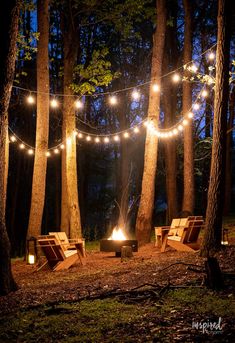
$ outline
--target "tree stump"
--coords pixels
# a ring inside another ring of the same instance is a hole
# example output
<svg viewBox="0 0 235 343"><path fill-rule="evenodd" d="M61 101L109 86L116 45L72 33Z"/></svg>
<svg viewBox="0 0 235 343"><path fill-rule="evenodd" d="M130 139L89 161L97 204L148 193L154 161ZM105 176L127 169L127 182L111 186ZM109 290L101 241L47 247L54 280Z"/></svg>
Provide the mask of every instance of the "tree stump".
<svg viewBox="0 0 235 343"><path fill-rule="evenodd" d="M123 259L132 258L133 256L133 251L131 246L122 246L121 249L121 257L122 261Z"/></svg>
<svg viewBox="0 0 235 343"><path fill-rule="evenodd" d="M216 290L222 289L224 286L224 284L222 274L220 269L219 264L216 258L212 257L208 257L205 263L206 277L206 286L211 289Z"/></svg>

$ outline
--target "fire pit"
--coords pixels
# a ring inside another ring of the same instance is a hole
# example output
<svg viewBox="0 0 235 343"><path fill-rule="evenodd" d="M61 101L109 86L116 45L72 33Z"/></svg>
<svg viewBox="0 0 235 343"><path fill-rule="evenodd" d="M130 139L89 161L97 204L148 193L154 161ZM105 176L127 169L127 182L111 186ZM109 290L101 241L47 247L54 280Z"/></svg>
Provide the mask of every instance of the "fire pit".
<svg viewBox="0 0 235 343"><path fill-rule="evenodd" d="M138 241L136 240L131 240L126 238L121 229L116 229L116 227L113 231L112 235L107 239L102 239L100 242L100 251L107 252L115 252L117 257L121 257L121 248L124 246L129 246L131 247L133 252L137 252L138 250Z"/></svg>

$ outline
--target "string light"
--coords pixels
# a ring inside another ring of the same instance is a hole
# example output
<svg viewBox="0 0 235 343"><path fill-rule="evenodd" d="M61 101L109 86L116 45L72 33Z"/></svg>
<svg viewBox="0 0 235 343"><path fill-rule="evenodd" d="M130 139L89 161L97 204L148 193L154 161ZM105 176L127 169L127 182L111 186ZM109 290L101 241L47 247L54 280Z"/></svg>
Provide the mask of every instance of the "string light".
<svg viewBox="0 0 235 343"><path fill-rule="evenodd" d="M114 139L115 142L118 142L120 139L118 135L115 135L113 139Z"/></svg>
<svg viewBox="0 0 235 343"><path fill-rule="evenodd" d="M76 100L74 104L76 109L82 109L83 108L83 104L82 101L78 100Z"/></svg>
<svg viewBox="0 0 235 343"><path fill-rule="evenodd" d="M194 73L196 73L198 69L196 65L194 64L192 64L189 68L190 71Z"/></svg>
<svg viewBox="0 0 235 343"><path fill-rule="evenodd" d="M29 149L28 152L29 155L33 155L34 153L33 149Z"/></svg>
<svg viewBox="0 0 235 343"><path fill-rule="evenodd" d="M59 154L59 149L57 148L55 148L54 151L55 154Z"/></svg>
<svg viewBox="0 0 235 343"><path fill-rule="evenodd" d="M172 77L173 82L177 83L178 82L182 79L181 78L179 74L178 73L174 73Z"/></svg>
<svg viewBox="0 0 235 343"><path fill-rule="evenodd" d="M25 150L25 146L22 142L19 146L19 148L23 150L24 148Z"/></svg>
<svg viewBox="0 0 235 343"><path fill-rule="evenodd" d="M91 140L91 136L87 136L86 139L86 141L90 142Z"/></svg>
<svg viewBox="0 0 235 343"><path fill-rule="evenodd" d="M50 103L52 108L57 108L58 106L58 102L55 98L53 99L52 99Z"/></svg>
<svg viewBox="0 0 235 343"><path fill-rule="evenodd" d="M152 90L156 93L160 91L160 86L159 85L155 83L155 84L152 85Z"/></svg>
<svg viewBox="0 0 235 343"><path fill-rule="evenodd" d="M194 113L193 112L189 112L188 114L188 118L190 118L190 119L194 117Z"/></svg>
<svg viewBox="0 0 235 343"><path fill-rule="evenodd" d="M201 94L203 97L207 97L208 95L208 91L207 90L203 90L201 93Z"/></svg>
<svg viewBox="0 0 235 343"><path fill-rule="evenodd" d="M140 99L140 92L134 89L132 93L132 98L136 101Z"/></svg>
<svg viewBox="0 0 235 343"><path fill-rule="evenodd" d="M64 150L65 146L64 144L61 144L60 147L61 150Z"/></svg>
<svg viewBox="0 0 235 343"><path fill-rule="evenodd" d="M15 142L16 140L16 138L13 134L10 138L11 142Z"/></svg>
<svg viewBox="0 0 235 343"><path fill-rule="evenodd" d="M27 98L27 102L30 104L34 104L35 102L35 100L33 96L31 95L30 94Z"/></svg>
<svg viewBox="0 0 235 343"><path fill-rule="evenodd" d="M128 132L124 132L123 137L127 139L128 137L129 139L129 133Z"/></svg>
<svg viewBox="0 0 235 343"><path fill-rule="evenodd" d="M81 138L79 139L83 138L83 134L82 133L78 133L78 138Z"/></svg>
<svg viewBox="0 0 235 343"><path fill-rule="evenodd" d="M210 52L208 56L209 60L213 61L215 58L215 54L212 52Z"/></svg>
<svg viewBox="0 0 235 343"><path fill-rule="evenodd" d="M139 133L140 131L138 127L135 127L133 131L135 132L133 133Z"/></svg>
<svg viewBox="0 0 235 343"><path fill-rule="evenodd" d="M113 95L109 97L109 102L111 106L112 104L112 106L117 104L118 102L117 97L114 95Z"/></svg>
<svg viewBox="0 0 235 343"><path fill-rule="evenodd" d="M48 151L45 153L46 157L50 157L51 155L52 154Z"/></svg>
<svg viewBox="0 0 235 343"><path fill-rule="evenodd" d="M98 137L96 137L95 140L96 143L100 143L100 138Z"/></svg>
<svg viewBox="0 0 235 343"><path fill-rule="evenodd" d="M197 110L201 107L200 106L198 103L194 103L196 104L193 104L193 108L196 110Z"/></svg>
<svg viewBox="0 0 235 343"><path fill-rule="evenodd" d="M188 120L186 119L185 118L182 122L182 123L184 126L188 125Z"/></svg>
<svg viewBox="0 0 235 343"><path fill-rule="evenodd" d="M104 141L105 143L109 143L110 141L111 140L107 137L104 137Z"/></svg>

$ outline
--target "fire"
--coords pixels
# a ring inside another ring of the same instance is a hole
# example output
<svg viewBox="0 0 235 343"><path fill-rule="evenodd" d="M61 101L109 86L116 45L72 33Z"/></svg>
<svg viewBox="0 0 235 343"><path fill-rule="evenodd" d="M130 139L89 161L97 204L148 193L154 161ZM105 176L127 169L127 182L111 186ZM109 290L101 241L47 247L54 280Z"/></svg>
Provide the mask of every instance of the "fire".
<svg viewBox="0 0 235 343"><path fill-rule="evenodd" d="M116 226L113 230L112 235L107 239L110 240L125 240L127 239L121 228L116 228Z"/></svg>

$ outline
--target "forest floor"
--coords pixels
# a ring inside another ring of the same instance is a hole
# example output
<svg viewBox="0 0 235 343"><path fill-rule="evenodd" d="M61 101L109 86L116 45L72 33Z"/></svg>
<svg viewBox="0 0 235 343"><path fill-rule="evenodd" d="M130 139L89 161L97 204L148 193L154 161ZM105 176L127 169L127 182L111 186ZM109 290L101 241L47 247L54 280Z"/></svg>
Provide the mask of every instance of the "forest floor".
<svg viewBox="0 0 235 343"><path fill-rule="evenodd" d="M102 253L95 249L87 251L87 256L84 266L78 263L66 271L55 272L47 271L36 271L36 266L27 265L23 260L14 260L13 265L13 273L19 287L17 291L7 296L0 297L0 342L83 342L187 342L234 342L235 332L235 279L234 275L235 245L226 246L217 256L222 271L233 275L225 277L225 288L221 291L217 292L209 290L204 286L204 259L199 254L178 252L169 249L163 254L151 243L135 252L133 258L123 261L112 253Z"/></svg>

